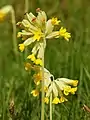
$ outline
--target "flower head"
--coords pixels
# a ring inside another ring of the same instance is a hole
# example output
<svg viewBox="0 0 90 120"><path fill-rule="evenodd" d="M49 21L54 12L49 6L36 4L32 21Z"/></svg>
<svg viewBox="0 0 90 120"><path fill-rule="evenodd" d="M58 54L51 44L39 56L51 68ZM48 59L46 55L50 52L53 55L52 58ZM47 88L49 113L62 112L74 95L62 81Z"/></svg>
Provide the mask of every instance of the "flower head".
<svg viewBox="0 0 90 120"><path fill-rule="evenodd" d="M46 13L39 8L35 11L37 12L37 16L33 15L30 11L30 13L26 13L26 18L22 20L23 21L17 23L18 26L19 24L19 28L21 25L22 30L20 33L19 31L17 37L21 37L24 42L23 41L24 46L28 46L32 44L33 43L34 43L32 48L31 53L35 55L37 59L38 60L34 61L34 64L38 65L36 64L38 64L42 66L42 61L41 61L43 56L43 52L46 47L46 40L48 39L61 37L61 36L65 38L68 41L70 37L70 33L67 32L65 28L64 30L62 26L61 28L58 32L58 30L56 31L54 30L54 26L59 24L61 21L56 18L52 17L54 18L47 20L47 16ZM23 51L22 48L21 51Z"/></svg>
<svg viewBox="0 0 90 120"><path fill-rule="evenodd" d="M44 101L47 105L49 102L49 98L47 97L46 98L45 96Z"/></svg>
<svg viewBox="0 0 90 120"><path fill-rule="evenodd" d="M36 59L34 54L32 54L28 56L27 59L29 59L34 62Z"/></svg>
<svg viewBox="0 0 90 120"><path fill-rule="evenodd" d="M42 73L40 72L36 74L34 74L33 79L34 79L34 83L37 85L39 85L41 80L42 80Z"/></svg>
<svg viewBox="0 0 90 120"><path fill-rule="evenodd" d="M38 58L38 59L35 60L35 64L37 65L41 65L42 66L43 65L42 60Z"/></svg>
<svg viewBox="0 0 90 120"><path fill-rule="evenodd" d="M32 89L31 94L35 97L39 95L39 91L37 90L33 90Z"/></svg>
<svg viewBox="0 0 90 120"><path fill-rule="evenodd" d="M76 87L78 83L78 81L76 80L72 80L65 78L58 78L55 80L53 75L46 69L44 69L44 87L48 88L47 89L45 92L45 98L46 98L50 99L49 98L52 92L53 98L53 99L52 103L55 104L61 103L67 101L68 101L66 97L67 97L67 95L71 94L75 94L76 90L77 92L77 87ZM47 99L44 101L46 102Z"/></svg>
<svg viewBox="0 0 90 120"><path fill-rule="evenodd" d="M22 53L23 52L25 48L24 44L19 44L19 49Z"/></svg>
<svg viewBox="0 0 90 120"><path fill-rule="evenodd" d="M71 38L70 32L69 34L66 30L66 28L61 27L59 31L59 35L65 38L65 40L69 41L70 36Z"/></svg>
<svg viewBox="0 0 90 120"><path fill-rule="evenodd" d="M49 102L49 98L52 93L53 100L52 101L53 104L63 103L62 102L68 101L68 99L66 97L70 94L75 94L76 90L77 92L77 87L78 81L76 80L72 80L65 78L58 78L55 80L53 75L45 68L44 69L44 86L45 96L44 101L47 105ZM42 71L41 73L41 75L40 72L34 75L34 83L37 85L41 85L42 77ZM41 88L40 91L42 91ZM41 71L41 67L40 70Z"/></svg>
<svg viewBox="0 0 90 120"><path fill-rule="evenodd" d="M34 34L33 39L39 41L42 36L43 38L43 34L40 29L38 31L34 31L33 34Z"/></svg>
<svg viewBox="0 0 90 120"><path fill-rule="evenodd" d="M51 20L51 23L54 25L59 25L59 24L61 21L56 18L53 17Z"/></svg>
<svg viewBox="0 0 90 120"><path fill-rule="evenodd" d="M58 97L55 97L52 102L54 104L58 104L60 101Z"/></svg>

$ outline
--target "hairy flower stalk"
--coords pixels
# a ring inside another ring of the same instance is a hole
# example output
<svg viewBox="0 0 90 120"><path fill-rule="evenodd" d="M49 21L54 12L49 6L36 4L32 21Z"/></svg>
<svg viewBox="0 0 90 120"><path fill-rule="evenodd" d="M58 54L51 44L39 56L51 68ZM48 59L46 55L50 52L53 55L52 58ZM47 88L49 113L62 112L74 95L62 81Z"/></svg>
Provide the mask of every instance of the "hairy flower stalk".
<svg viewBox="0 0 90 120"><path fill-rule="evenodd" d="M29 0L25 0L25 13L28 12L29 6Z"/></svg>
<svg viewBox="0 0 90 120"><path fill-rule="evenodd" d="M18 49L17 51L17 46L16 33L16 26L15 13L13 8L12 6L11 12L11 16L13 29L13 41L14 53L17 59Z"/></svg>
<svg viewBox="0 0 90 120"><path fill-rule="evenodd" d="M50 120L52 120L52 94L51 92L50 99Z"/></svg>
<svg viewBox="0 0 90 120"><path fill-rule="evenodd" d="M25 0L25 13L27 13L29 8L29 0ZM28 53L27 48L25 51L25 57L26 57Z"/></svg>
<svg viewBox="0 0 90 120"><path fill-rule="evenodd" d="M42 63L42 101L41 114L41 120L44 120L44 43L43 45L43 50Z"/></svg>
<svg viewBox="0 0 90 120"><path fill-rule="evenodd" d="M3 21L8 14L11 14L11 18L13 30L13 43L14 53L17 59L17 54L18 52L17 47L16 34L16 26L15 17L15 13L13 7L11 5L7 5L5 6L0 9L0 21Z"/></svg>

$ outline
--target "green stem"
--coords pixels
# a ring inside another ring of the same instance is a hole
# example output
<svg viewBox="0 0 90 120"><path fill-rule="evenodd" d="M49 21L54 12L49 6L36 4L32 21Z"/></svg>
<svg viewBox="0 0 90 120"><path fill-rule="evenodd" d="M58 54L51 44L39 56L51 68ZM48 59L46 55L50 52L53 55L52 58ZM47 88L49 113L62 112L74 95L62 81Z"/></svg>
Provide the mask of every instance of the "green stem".
<svg viewBox="0 0 90 120"><path fill-rule="evenodd" d="M17 59L17 57L18 51L17 46L16 33L16 27L15 14L13 7L12 6L11 12L11 16L13 29L13 41L14 53Z"/></svg>
<svg viewBox="0 0 90 120"><path fill-rule="evenodd" d="M41 103L42 101L41 110L41 120L44 120L44 105L45 107L44 102L44 51L45 47L44 46L45 41L44 39L43 46L43 53L42 60L43 64L42 69L42 96Z"/></svg>
<svg viewBox="0 0 90 120"><path fill-rule="evenodd" d="M25 0L25 13L28 12L29 6L29 0ZM26 47L25 52L25 57L27 57L28 51Z"/></svg>
<svg viewBox="0 0 90 120"><path fill-rule="evenodd" d="M29 6L29 0L25 0L25 13L28 12Z"/></svg>
<svg viewBox="0 0 90 120"><path fill-rule="evenodd" d="M51 92L50 99L50 120L52 120L52 94Z"/></svg>

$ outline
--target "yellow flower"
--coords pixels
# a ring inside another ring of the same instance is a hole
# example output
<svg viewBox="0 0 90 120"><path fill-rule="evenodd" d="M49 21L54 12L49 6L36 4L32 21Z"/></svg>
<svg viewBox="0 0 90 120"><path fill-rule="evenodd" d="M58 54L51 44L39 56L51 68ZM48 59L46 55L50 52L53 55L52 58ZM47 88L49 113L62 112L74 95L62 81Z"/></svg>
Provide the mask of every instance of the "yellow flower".
<svg viewBox="0 0 90 120"><path fill-rule="evenodd" d="M24 44L19 44L19 49L22 53L23 52L25 48Z"/></svg>
<svg viewBox="0 0 90 120"><path fill-rule="evenodd" d="M72 84L73 86L77 86L78 82L78 80L72 80Z"/></svg>
<svg viewBox="0 0 90 120"><path fill-rule="evenodd" d="M77 87L73 88L71 88L70 92L72 93L70 94L75 94L76 90L77 92Z"/></svg>
<svg viewBox="0 0 90 120"><path fill-rule="evenodd" d="M60 101L58 97L55 97L52 102L54 104L58 104Z"/></svg>
<svg viewBox="0 0 90 120"><path fill-rule="evenodd" d="M64 36L65 40L69 41L69 39L71 36L71 34L67 32L66 32Z"/></svg>
<svg viewBox="0 0 90 120"><path fill-rule="evenodd" d="M26 71L30 70L31 66L32 67L30 63L26 63L25 65L25 69Z"/></svg>
<svg viewBox="0 0 90 120"><path fill-rule="evenodd" d="M48 88L49 87L44 87L44 91L47 92Z"/></svg>
<svg viewBox="0 0 90 120"><path fill-rule="evenodd" d="M40 37L43 37L43 34L40 29L38 31L34 31L33 34L34 34L33 39L38 41L42 38Z"/></svg>
<svg viewBox="0 0 90 120"><path fill-rule="evenodd" d="M37 90L32 90L31 94L35 97L39 95L39 91Z"/></svg>
<svg viewBox="0 0 90 120"><path fill-rule="evenodd" d="M65 86L64 90L64 94L67 95L69 95L69 93L71 90L71 86Z"/></svg>
<svg viewBox="0 0 90 120"><path fill-rule="evenodd" d="M46 98L45 96L44 101L47 105L49 102L49 98L47 97Z"/></svg>
<svg viewBox="0 0 90 120"><path fill-rule="evenodd" d="M61 103L67 101L69 101L64 97L62 96L59 101L59 103Z"/></svg>
<svg viewBox="0 0 90 120"><path fill-rule="evenodd" d="M36 59L35 62L36 65L41 65L42 67L43 64L41 59Z"/></svg>
<svg viewBox="0 0 90 120"><path fill-rule="evenodd" d="M17 36L18 38L21 37L21 32L18 32Z"/></svg>
<svg viewBox="0 0 90 120"><path fill-rule="evenodd" d="M53 17L51 20L51 23L54 25L58 25L61 21L56 18Z"/></svg>
<svg viewBox="0 0 90 120"><path fill-rule="evenodd" d="M61 29L59 31L59 35L65 38L65 40L69 41L70 36L71 38L70 32L69 34L66 30L66 28L61 27Z"/></svg>
<svg viewBox="0 0 90 120"><path fill-rule="evenodd" d="M38 73L33 76L34 80L34 83L37 85L39 85L42 78L42 76L41 72L39 73Z"/></svg>
<svg viewBox="0 0 90 120"><path fill-rule="evenodd" d="M32 54L28 56L27 59L29 59L34 62L36 59L34 54Z"/></svg>

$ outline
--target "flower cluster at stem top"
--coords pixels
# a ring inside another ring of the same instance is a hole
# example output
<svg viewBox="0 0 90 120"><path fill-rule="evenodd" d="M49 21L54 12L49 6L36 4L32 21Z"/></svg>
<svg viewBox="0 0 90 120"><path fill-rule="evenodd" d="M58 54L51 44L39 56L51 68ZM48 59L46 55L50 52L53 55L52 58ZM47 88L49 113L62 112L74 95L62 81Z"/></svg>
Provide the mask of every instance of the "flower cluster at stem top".
<svg viewBox="0 0 90 120"><path fill-rule="evenodd" d="M27 12L26 14L26 18L22 20L23 21L17 23L18 26L22 29L21 32L18 32L17 37L22 38L23 42L24 43L19 44L19 48L21 52L23 52L25 48L26 47L32 44L33 42L33 47L30 54L27 58L28 59L29 59L35 64L43 66L42 65L42 59L45 47L46 47L46 40L49 39L62 37L66 40L69 41L70 36L71 37L70 33L67 32L66 28L61 27L58 31L54 30L54 26L59 25L61 21L56 18L52 17L54 18L47 20L47 16L46 13L39 8L35 11L38 13L37 17L30 12L29 15Z"/></svg>

